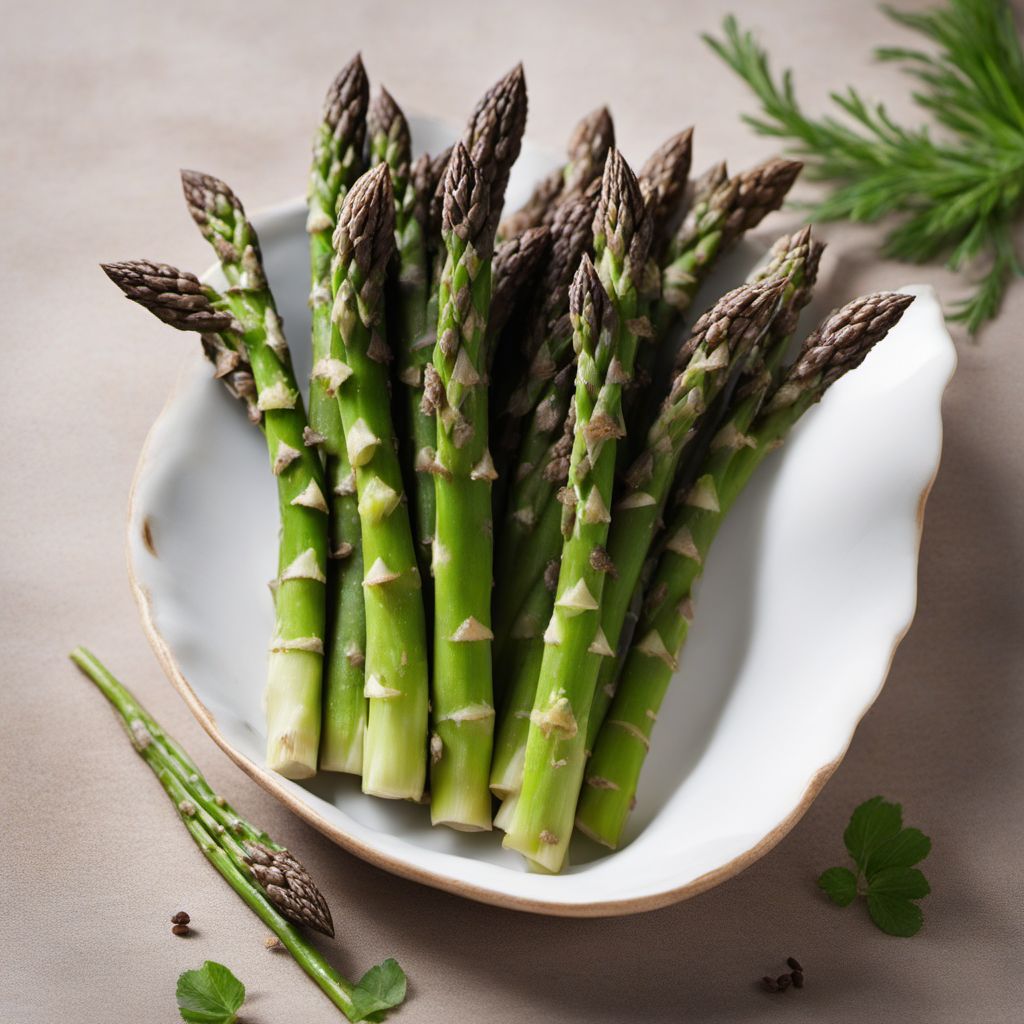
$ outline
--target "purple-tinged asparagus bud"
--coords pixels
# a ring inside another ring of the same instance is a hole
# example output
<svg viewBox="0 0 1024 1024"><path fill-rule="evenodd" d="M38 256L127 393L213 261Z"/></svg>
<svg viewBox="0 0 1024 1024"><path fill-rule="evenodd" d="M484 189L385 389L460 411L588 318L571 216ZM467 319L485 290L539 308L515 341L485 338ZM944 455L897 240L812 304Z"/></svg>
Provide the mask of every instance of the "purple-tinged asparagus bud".
<svg viewBox="0 0 1024 1024"><path fill-rule="evenodd" d="M273 850L260 843L246 842L244 846L246 853L245 859L253 875L280 913L293 922L304 925L333 938L334 930L331 913L325 898L301 863L288 850Z"/></svg>
<svg viewBox="0 0 1024 1024"><path fill-rule="evenodd" d="M387 165L380 164L359 178L347 195L340 210L334 240L336 266L341 266L347 275L349 264L355 264L360 276L358 297L360 309L368 313L378 310L388 263L394 251L394 205L390 174Z"/></svg>
<svg viewBox="0 0 1024 1024"><path fill-rule="evenodd" d="M651 223L638 180L618 150L614 148L609 152L602 178L601 190L593 225L596 251L607 249L617 263L628 262L638 281L649 250L652 231Z"/></svg>
<svg viewBox="0 0 1024 1024"><path fill-rule="evenodd" d="M673 228L686 191L692 156L692 127L670 137L648 158L639 175L641 190L651 205L652 228L654 233L652 248L657 255L661 253Z"/></svg>
<svg viewBox="0 0 1024 1024"><path fill-rule="evenodd" d="M493 338L502 331L524 289L530 281L547 251L550 243L550 230L546 227L541 226L528 229L521 234L510 238L496 247L492 269L492 290L488 321L488 333Z"/></svg>

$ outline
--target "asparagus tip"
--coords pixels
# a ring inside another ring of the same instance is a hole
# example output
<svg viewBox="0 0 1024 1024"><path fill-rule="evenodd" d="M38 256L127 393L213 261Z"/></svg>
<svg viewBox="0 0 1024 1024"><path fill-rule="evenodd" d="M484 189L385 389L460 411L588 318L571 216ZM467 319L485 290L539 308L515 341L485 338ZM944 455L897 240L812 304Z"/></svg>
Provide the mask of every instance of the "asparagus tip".
<svg viewBox="0 0 1024 1024"><path fill-rule="evenodd" d="M325 98L323 119L333 132L339 127L345 114L352 115L345 120L353 124L358 123L366 114L369 92L369 82L362 59L361 53L357 52L353 58L337 73L328 90Z"/></svg>
<svg viewBox="0 0 1024 1024"><path fill-rule="evenodd" d="M132 260L99 264L110 280L131 300L147 309L162 321L180 330L214 333L232 328L234 320L230 313L214 309L205 288L194 275L166 264L148 260Z"/></svg>
<svg viewBox="0 0 1024 1024"><path fill-rule="evenodd" d="M340 210L334 240L337 259L343 262L352 259L366 280L381 278L394 249L394 206L390 173L387 165L382 163L362 175L347 194Z"/></svg>
<svg viewBox="0 0 1024 1024"><path fill-rule="evenodd" d="M442 229L445 234L453 233L467 244L471 244L485 257L490 255L486 242L484 227L487 221L488 207L486 190L478 166L463 143L459 142L454 148L446 169L443 192Z"/></svg>

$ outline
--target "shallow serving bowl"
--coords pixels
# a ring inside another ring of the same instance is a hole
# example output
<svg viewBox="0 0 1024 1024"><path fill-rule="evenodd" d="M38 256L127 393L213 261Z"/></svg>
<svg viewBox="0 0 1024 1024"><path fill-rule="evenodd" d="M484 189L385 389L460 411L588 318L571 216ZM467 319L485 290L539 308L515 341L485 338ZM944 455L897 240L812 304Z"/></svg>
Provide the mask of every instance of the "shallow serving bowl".
<svg viewBox="0 0 1024 1024"><path fill-rule="evenodd" d="M702 584L693 636L659 721L623 849L613 853L578 839L571 850L572 867L559 877L528 874L519 857L500 848L499 833L468 834L431 828L425 808L364 797L355 777L326 774L300 784L266 771L261 696L273 612L266 583L275 574L276 499L261 436L212 377L197 345L191 345L179 384L150 434L139 463L129 511L129 570L148 636L170 679L211 736L244 771L340 846L391 872L485 902L551 914L589 916L637 912L686 898L719 883L763 855L797 822L841 760L858 722L879 693L896 647L912 620L916 599L917 557L925 498L937 468L941 445L940 399L956 358L932 291L914 288L918 297L896 330L800 424L789 443L761 469L719 534ZM308 375L308 269L303 202L294 200L254 217L301 380ZM510 204L522 202L532 181L553 167L555 158L525 146L510 187ZM453 134L435 121L413 120L417 143L436 153Z"/></svg>

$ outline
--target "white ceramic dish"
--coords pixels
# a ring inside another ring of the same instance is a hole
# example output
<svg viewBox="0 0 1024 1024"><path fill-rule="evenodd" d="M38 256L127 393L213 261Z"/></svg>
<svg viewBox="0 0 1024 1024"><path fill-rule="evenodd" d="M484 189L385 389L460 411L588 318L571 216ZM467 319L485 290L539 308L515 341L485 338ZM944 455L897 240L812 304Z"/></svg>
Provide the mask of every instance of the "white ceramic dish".
<svg viewBox="0 0 1024 1024"><path fill-rule="evenodd" d="M365 798L352 776L323 775L306 784L288 781L265 770L261 694L272 611L266 584L275 570L276 500L261 438L211 376L197 344L190 347L179 384L150 434L137 470L129 517L129 571L148 635L169 677L212 737L250 776L343 847L388 871L485 902L550 914L588 916L629 913L665 905L712 887L762 856L797 822L844 755L858 721L875 699L915 609L917 558L924 503L938 464L941 445L940 399L956 359L933 292L916 287L917 299L893 334L800 425L783 451L763 467L720 533L703 579L693 639L663 710L624 847L614 854L577 839L570 869L558 878L528 874L516 855L501 850L498 834L467 834L431 828L424 808ZM300 380L308 374L308 274L303 202L295 199L256 217L268 270L292 343ZM510 185L510 204L517 205L554 158L526 146ZM437 152L453 134L435 121L415 120L418 144Z"/></svg>

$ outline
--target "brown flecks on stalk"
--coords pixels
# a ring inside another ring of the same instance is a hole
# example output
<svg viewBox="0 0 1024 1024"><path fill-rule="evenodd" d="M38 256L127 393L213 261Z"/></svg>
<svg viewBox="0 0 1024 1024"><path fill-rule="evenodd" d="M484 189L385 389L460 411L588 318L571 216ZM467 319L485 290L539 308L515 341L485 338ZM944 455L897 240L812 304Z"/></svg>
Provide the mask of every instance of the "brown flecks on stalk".
<svg viewBox="0 0 1024 1024"><path fill-rule="evenodd" d="M617 783L604 777L593 775L589 775L586 779L586 784L592 788L600 790L618 791L620 787Z"/></svg>
<svg viewBox="0 0 1024 1024"><path fill-rule="evenodd" d="M322 358L314 364L311 375L311 380L323 381L325 393L333 398L342 384L351 377L352 372L349 366L338 358Z"/></svg>
<svg viewBox="0 0 1024 1024"><path fill-rule="evenodd" d="M614 563L605 548L599 546L592 550L589 557L589 563L594 570L600 573L609 575L613 578L617 578L617 571Z"/></svg>
<svg viewBox="0 0 1024 1024"><path fill-rule="evenodd" d="M539 834L539 840L546 845L557 845L559 841L558 836L548 830L542 830Z"/></svg>
<svg viewBox="0 0 1024 1024"><path fill-rule="evenodd" d="M543 584L548 591L554 593L557 588L558 577L560 568L560 563L558 559L552 559L545 566L543 578Z"/></svg>
<svg viewBox="0 0 1024 1024"><path fill-rule="evenodd" d="M283 441L279 441L272 466L272 471L274 475L279 475L300 456L300 452Z"/></svg>
<svg viewBox="0 0 1024 1024"><path fill-rule="evenodd" d="M342 561L350 557L353 552L354 548L352 544L348 542L342 541L333 549L329 552L329 557L334 560Z"/></svg>
<svg viewBox="0 0 1024 1024"><path fill-rule="evenodd" d="M436 765L442 759L444 746L440 735L436 733L432 733L429 743L429 748L431 763Z"/></svg>
<svg viewBox="0 0 1024 1024"><path fill-rule="evenodd" d="M326 440L326 436L314 430L307 425L303 430L303 442L306 447L314 447L324 443Z"/></svg>
<svg viewBox="0 0 1024 1024"><path fill-rule="evenodd" d="M484 454L471 470L470 475L470 480L492 482L498 478L498 474L496 470L489 450L485 450Z"/></svg>
<svg viewBox="0 0 1024 1024"><path fill-rule="evenodd" d="M261 411L286 410L294 409L298 398L297 393L291 390L283 380L279 380L274 384L260 391L257 400L257 408Z"/></svg>
<svg viewBox="0 0 1024 1024"><path fill-rule="evenodd" d="M614 657L614 651L611 647L603 629L599 626L595 635L594 639L588 647L588 652L603 657Z"/></svg>

